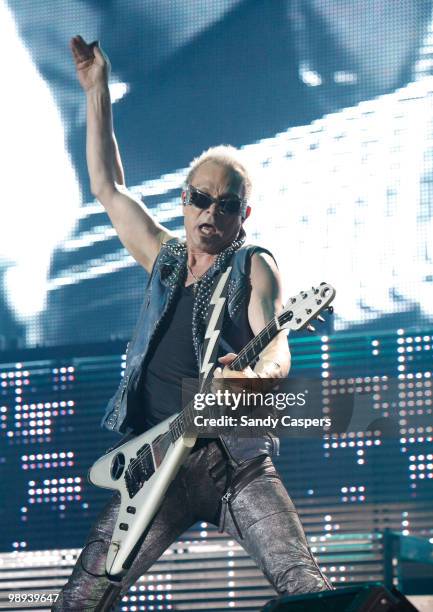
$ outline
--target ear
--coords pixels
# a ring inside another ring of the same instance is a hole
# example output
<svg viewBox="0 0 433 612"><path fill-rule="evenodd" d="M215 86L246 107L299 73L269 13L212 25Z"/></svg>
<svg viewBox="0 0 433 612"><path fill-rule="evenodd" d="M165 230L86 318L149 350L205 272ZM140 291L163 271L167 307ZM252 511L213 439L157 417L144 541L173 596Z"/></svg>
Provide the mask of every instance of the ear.
<svg viewBox="0 0 433 612"><path fill-rule="evenodd" d="M247 205L245 215L243 219L244 222L250 215L251 213L251 206Z"/></svg>
<svg viewBox="0 0 433 612"><path fill-rule="evenodd" d="M185 205L186 198L186 194L185 190L182 190L181 195L182 204Z"/></svg>

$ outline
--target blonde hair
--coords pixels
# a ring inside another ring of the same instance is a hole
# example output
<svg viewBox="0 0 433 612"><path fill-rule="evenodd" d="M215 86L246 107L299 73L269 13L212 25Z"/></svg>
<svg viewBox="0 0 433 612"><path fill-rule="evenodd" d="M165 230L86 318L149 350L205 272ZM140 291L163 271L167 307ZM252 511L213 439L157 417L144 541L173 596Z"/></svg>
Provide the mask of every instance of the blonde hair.
<svg viewBox="0 0 433 612"><path fill-rule="evenodd" d="M252 188L252 180L244 162L240 151L231 145L220 145L207 149L191 161L186 179L186 184L190 183L197 169L206 162L213 162L231 169L239 175L240 175L243 181L245 192L245 199L248 200L251 194Z"/></svg>

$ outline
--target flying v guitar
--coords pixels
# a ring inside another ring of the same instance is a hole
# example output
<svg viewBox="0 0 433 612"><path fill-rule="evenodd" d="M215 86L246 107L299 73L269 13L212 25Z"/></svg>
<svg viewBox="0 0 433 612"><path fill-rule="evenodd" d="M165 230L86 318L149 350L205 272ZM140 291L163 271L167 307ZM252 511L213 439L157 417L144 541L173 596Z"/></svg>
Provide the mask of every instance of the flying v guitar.
<svg viewBox="0 0 433 612"><path fill-rule="evenodd" d="M101 487L120 491L121 502L106 561L106 573L114 579L121 577L130 566L148 526L156 513L168 487L195 443L197 437L191 434L188 425L193 417L193 407L191 402L179 413L165 420L144 433L110 451L94 463L89 472L90 483ZM272 319L261 332L244 347L230 366L233 370L239 371L252 364L277 333L283 329L298 330L305 328L315 331L309 322L314 319L325 321L319 314L325 309L332 312L331 304L336 292L332 286L324 283L308 291L303 291L290 299L280 314Z"/></svg>

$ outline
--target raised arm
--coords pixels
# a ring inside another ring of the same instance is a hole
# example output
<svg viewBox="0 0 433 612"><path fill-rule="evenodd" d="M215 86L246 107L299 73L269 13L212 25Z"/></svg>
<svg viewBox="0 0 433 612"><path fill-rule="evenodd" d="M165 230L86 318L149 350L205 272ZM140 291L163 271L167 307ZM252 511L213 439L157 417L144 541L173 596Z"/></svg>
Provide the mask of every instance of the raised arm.
<svg viewBox="0 0 433 612"><path fill-rule="evenodd" d="M71 40L71 48L76 67L78 79L86 95L87 105L87 162L92 193L103 205L122 243L137 262L150 272L163 242L173 237L171 233L154 219L144 204L133 196L126 188L121 160L113 129L111 102L108 84L110 65L108 60L97 43L88 44L78 35Z"/></svg>

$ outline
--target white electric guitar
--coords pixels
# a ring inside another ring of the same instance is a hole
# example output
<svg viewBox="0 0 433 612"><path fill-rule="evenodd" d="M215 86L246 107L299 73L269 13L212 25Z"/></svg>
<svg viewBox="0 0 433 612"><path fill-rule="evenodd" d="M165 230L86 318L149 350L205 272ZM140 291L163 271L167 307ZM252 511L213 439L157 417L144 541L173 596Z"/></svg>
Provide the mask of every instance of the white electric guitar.
<svg viewBox="0 0 433 612"><path fill-rule="evenodd" d="M158 509L168 488L196 441L197 436L190 433L189 425L192 421L194 414L192 402L180 412L170 417L146 432L115 448L96 461L89 471L89 479L91 483L100 487L120 491L121 502L106 561L106 573L115 579L121 577L130 566L135 557L146 531ZM252 364L277 333L283 329L298 330L305 328L315 331L309 322L313 319L324 320L319 313L325 309L332 312L330 304L335 296L335 288L323 282L319 287L304 291L289 300L281 313L273 318L262 331L245 346L229 367L234 370L239 371Z"/></svg>

